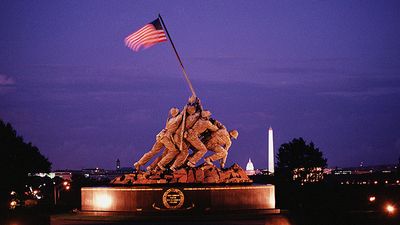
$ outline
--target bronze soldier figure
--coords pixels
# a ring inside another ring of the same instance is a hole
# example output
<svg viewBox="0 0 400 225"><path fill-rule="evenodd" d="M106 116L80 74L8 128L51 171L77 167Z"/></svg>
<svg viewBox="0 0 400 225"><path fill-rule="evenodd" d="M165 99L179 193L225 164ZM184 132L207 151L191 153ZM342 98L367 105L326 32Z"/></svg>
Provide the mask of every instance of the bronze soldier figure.
<svg viewBox="0 0 400 225"><path fill-rule="evenodd" d="M213 131L217 131L218 127L217 126L212 124L210 121L211 112L207 111L202 111L201 114L201 118L194 124L192 128L188 130L186 139L197 151L188 161L187 165L191 167L195 167L196 164L204 155L207 151L207 149L200 139L200 135L206 131L207 130Z"/></svg>
<svg viewBox="0 0 400 225"><path fill-rule="evenodd" d="M208 150L215 152L213 155L209 156L204 159L205 163L209 165L213 165L212 161L220 160L220 164L221 168L225 168L226 158L227 160L228 151L231 145L231 138L236 139L237 139L238 135L238 134L237 130L233 130L228 133L228 131L224 128L223 128L211 133L211 137L207 140L206 144L205 144Z"/></svg>
<svg viewBox="0 0 400 225"><path fill-rule="evenodd" d="M135 163L134 162L134 166L138 171L140 168L140 166L144 165L153 157L158 153L160 152L163 147L165 147L168 151L177 152L176 146L175 145L172 140L172 134L175 132L182 120L183 115L181 112L179 115L179 109L177 108L171 108L170 111L171 118L167 120L165 129L162 130L156 137L156 141L151 150L143 155L141 159Z"/></svg>
<svg viewBox="0 0 400 225"><path fill-rule="evenodd" d="M177 146L180 146L181 140L183 140L182 147L181 151L180 152L177 156L174 162L170 168L173 172L174 171L178 168L183 165L183 164L186 160L189 154L189 144L186 140L182 138L181 133L182 125L183 124L181 124L174 136L174 140ZM196 111L196 107L192 105L188 105L187 110L188 116L186 117L185 124L185 131L186 131L192 128L195 123L197 122L200 117L201 113L200 111Z"/></svg>

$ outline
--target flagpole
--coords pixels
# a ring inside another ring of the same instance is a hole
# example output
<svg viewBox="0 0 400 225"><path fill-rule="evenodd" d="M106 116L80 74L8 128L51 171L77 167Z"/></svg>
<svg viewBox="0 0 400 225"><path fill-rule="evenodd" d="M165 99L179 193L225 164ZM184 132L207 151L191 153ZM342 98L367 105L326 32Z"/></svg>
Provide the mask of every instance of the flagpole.
<svg viewBox="0 0 400 225"><path fill-rule="evenodd" d="M171 38L168 31L166 26L160 14L158 16L167 34L169 40L172 46L178 60L182 69L184 76L188 84L193 96L195 97L197 96L192 85L191 81L190 81L188 76L186 72L180 57Z"/></svg>

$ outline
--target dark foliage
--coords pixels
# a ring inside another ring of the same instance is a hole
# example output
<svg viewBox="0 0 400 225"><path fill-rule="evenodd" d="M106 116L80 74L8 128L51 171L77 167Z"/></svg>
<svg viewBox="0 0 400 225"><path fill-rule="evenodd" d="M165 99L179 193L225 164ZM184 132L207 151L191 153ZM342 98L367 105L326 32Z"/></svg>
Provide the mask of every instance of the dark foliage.
<svg viewBox="0 0 400 225"><path fill-rule="evenodd" d="M291 142L282 144L279 149L277 156L277 162L276 175L279 177L288 181L293 180L294 171L301 168L301 171L297 173L300 176L297 180L301 181L306 175L311 173L315 168L319 168L324 169L327 165L327 159L323 158L323 153L317 148L315 147L313 141L308 144L301 138L291 140Z"/></svg>
<svg viewBox="0 0 400 225"><path fill-rule="evenodd" d="M20 135L19 137L10 123L4 123L0 118L0 151L1 155L0 160L0 171L2 171L2 182L0 182L0 188L6 190L12 188L14 189L22 186L27 179L28 173L49 172L51 168L51 164L48 159L41 154L38 148L30 143L26 143Z"/></svg>

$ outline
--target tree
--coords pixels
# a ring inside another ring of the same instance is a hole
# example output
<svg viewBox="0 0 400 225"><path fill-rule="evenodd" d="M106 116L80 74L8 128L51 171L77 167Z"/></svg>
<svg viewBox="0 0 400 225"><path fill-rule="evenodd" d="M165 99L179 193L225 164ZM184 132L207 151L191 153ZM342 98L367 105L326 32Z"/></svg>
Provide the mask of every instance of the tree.
<svg viewBox="0 0 400 225"><path fill-rule="evenodd" d="M317 148L315 147L313 141L308 144L301 138L291 140L291 142L282 144L279 149L277 156L277 165L276 172L277 176L283 178L287 180L295 181L296 183L315 182L322 180L323 170L327 165L327 159L323 158L323 153Z"/></svg>
<svg viewBox="0 0 400 225"><path fill-rule="evenodd" d="M29 173L50 172L51 164L46 157L41 154L38 148L30 143L25 143L22 137L17 135L17 133L11 125L10 123L5 123L0 119L0 171L2 171L2 182L0 182L0 189L9 190L7 189L21 187L27 178Z"/></svg>

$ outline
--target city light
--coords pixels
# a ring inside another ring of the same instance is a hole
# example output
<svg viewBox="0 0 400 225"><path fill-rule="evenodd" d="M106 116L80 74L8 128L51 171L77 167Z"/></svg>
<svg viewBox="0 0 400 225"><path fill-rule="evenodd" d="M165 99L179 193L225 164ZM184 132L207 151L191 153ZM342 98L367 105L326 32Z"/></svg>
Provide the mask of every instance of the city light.
<svg viewBox="0 0 400 225"><path fill-rule="evenodd" d="M18 203L14 200L10 202L10 209L15 209L15 208L17 204Z"/></svg>
<svg viewBox="0 0 400 225"><path fill-rule="evenodd" d="M374 196L370 196L369 199L370 202L374 202L376 199L376 197Z"/></svg>
<svg viewBox="0 0 400 225"><path fill-rule="evenodd" d="M64 186L67 186L68 184L67 180L66 182L65 180L63 183Z"/></svg>
<svg viewBox="0 0 400 225"><path fill-rule="evenodd" d="M387 204L385 208L386 212L390 214L393 214L395 212L396 208L391 204Z"/></svg>
<svg viewBox="0 0 400 225"><path fill-rule="evenodd" d="M69 185L65 187L66 190L70 190L70 186Z"/></svg>

